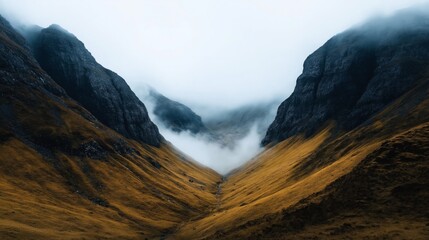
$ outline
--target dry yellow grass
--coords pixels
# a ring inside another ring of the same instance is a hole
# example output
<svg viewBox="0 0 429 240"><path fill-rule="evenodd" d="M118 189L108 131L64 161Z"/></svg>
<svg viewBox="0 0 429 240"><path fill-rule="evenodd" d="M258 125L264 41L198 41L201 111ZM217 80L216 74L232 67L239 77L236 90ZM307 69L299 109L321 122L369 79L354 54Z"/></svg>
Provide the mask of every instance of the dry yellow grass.
<svg viewBox="0 0 429 240"><path fill-rule="evenodd" d="M92 160L90 164L93 171L104 186L103 190L98 190L99 196L109 201L109 207L103 207L93 203L77 192L72 192L62 176L36 152L16 139L12 139L0 146L0 161L5 168L1 168L2 180L0 184L0 215L3 216L0 222L0 234L3 239L28 238L52 239L97 238L134 238L160 236L181 222L185 218L201 214L216 202L215 195L215 182L219 180L219 176L210 170L206 170L179 159L166 145L161 149L154 149L153 152L159 154L156 159L163 167L159 170L154 168L141 157L131 158L118 156L105 162ZM67 159L76 178L81 178L80 183L90 190L91 186L90 180L77 164L80 160L63 155L59 158ZM191 178L196 180L190 183Z"/></svg>
<svg viewBox="0 0 429 240"><path fill-rule="evenodd" d="M25 102L40 102L44 95L37 93L19 98L28 100L14 102L14 107L21 130L25 132L24 136L14 136L8 128L0 128L1 141L0 148L1 175L0 188L0 238L5 239L141 239L149 238L188 239L220 238L231 239L252 238L263 231L284 222L284 214L301 206L304 200L317 204L332 196L332 190L326 190L337 181L353 172L363 159L376 150L386 138L409 129L420 122L424 122L428 115L427 101L409 109L411 113L407 117L416 121L401 125L402 118L392 112L404 104L399 101L383 112L371 124L347 133L333 135L330 126L311 138L293 137L267 149L252 161L230 175L221 184L221 191L218 195L218 184L222 180L218 174L186 159L171 146L165 144L160 148L151 147L125 138L125 143L140 154L120 154L115 151L111 141L124 138L96 121L90 121L84 117L86 111L70 100L64 101L65 105L52 101L46 101L34 110ZM288 236L303 238L344 231L344 226L368 222L360 235L356 233L338 234L333 237L350 236L369 236L391 231L407 224L421 230L414 232L417 239L424 235L425 227L421 220L398 216L395 221L386 222L386 227L372 227L371 222L382 221L375 216L361 216L356 213L354 218L332 218L333 223L314 226L314 231L301 231ZM107 152L106 158L101 160L80 157L69 152L84 142L97 141ZM54 144L53 159L47 159L32 142ZM98 199L108 202L107 208L96 203ZM406 229L400 232L400 236L413 232ZM275 238L283 238L279 232Z"/></svg>
<svg viewBox="0 0 429 240"><path fill-rule="evenodd" d="M235 173L228 177L227 181L222 186L221 205L216 211L202 219L192 221L180 228L174 238L186 239L191 238L197 239L234 229L236 235L244 238L249 237L245 234L254 231L245 224L279 212L316 192L322 191L325 187L340 177L348 173L370 152L378 146L378 143L370 144L354 149L331 164L301 178L295 178L295 171L297 166L320 146L329 136L329 128L310 139L296 138L289 139L265 151L254 160ZM243 228L242 234L239 229Z"/></svg>
<svg viewBox="0 0 429 240"><path fill-rule="evenodd" d="M125 138L99 123L95 119L91 120L87 111L68 98L56 98L48 97L42 92L24 87L15 93L11 87L2 86L1 90L8 93L0 96L0 103L6 103L14 111L10 114L11 122L1 123L0 128L0 232L0 239L139 239L161 237L168 234L185 219L205 214L216 202L216 183L222 178L216 172L189 161L166 143L159 148L151 147ZM105 155L100 159L94 159L79 154L80 145L92 141L98 143ZM114 145L120 139L127 148L135 149L128 153L118 153Z"/></svg>

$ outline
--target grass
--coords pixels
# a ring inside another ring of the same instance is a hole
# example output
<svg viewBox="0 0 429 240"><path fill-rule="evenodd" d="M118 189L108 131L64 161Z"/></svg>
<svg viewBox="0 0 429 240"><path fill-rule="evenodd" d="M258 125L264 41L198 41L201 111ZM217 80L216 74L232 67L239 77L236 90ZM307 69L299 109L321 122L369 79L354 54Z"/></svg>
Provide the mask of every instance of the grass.
<svg viewBox="0 0 429 240"><path fill-rule="evenodd" d="M151 147L123 137L94 120L88 120L88 113L69 98L48 97L45 93L22 86L22 91L15 92L7 86L2 86L3 93L9 91L15 93L1 95L1 103L12 104L12 116L0 125L2 138L0 146L0 179L0 228L0 239L139 239L159 237L165 235L186 219L203 214L215 203L216 182L220 181L220 175L211 170L187 161L171 147L165 144L160 148ZM97 160L78 153L79 145L89 141L96 141L106 153L105 158ZM118 153L112 144L120 138L135 153L125 154ZM148 158L159 163L160 168L155 168Z"/></svg>
<svg viewBox="0 0 429 240"><path fill-rule="evenodd" d="M188 160L168 144L155 148L125 138L96 121L88 112L66 96L54 96L36 87L0 85L0 104L14 110L0 120L0 239L7 239L205 239L306 238L362 238L366 237L423 239L429 235L427 221L427 204L421 204L427 197L427 158L429 110L427 81L403 96L361 127L349 132L332 132L332 124L310 138L295 136L267 149L252 161L230 175L223 181L219 174ZM81 153L81 144L96 142L105 154L99 159ZM121 154L113 145L120 139L130 152ZM408 186L412 186L410 192L398 196ZM395 146L400 146L400 151L395 151Z"/></svg>

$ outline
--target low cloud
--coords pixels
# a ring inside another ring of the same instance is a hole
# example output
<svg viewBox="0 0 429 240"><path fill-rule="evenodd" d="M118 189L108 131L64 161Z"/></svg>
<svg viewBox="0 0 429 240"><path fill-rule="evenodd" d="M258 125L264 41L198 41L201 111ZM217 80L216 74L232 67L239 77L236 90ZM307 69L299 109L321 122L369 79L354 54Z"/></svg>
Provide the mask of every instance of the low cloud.
<svg viewBox="0 0 429 240"><path fill-rule="evenodd" d="M221 146L219 143L207 140L204 136L198 135L194 135L188 132L177 133L162 127L160 130L163 136L181 151L196 161L222 174L226 174L235 168L239 167L263 150L260 146L261 136L257 133L257 129L255 125L246 136L236 142L236 145L232 148L225 146Z"/></svg>

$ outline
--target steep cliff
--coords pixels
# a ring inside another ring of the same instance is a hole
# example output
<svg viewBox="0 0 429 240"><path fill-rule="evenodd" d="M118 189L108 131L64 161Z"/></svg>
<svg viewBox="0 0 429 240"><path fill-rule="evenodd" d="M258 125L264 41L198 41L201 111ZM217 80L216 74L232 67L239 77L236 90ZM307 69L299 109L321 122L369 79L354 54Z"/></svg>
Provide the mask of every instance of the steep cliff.
<svg viewBox="0 0 429 240"><path fill-rule="evenodd" d="M56 25L52 25L45 29L41 30L38 36L32 36L32 45L35 56L41 66L67 93L70 96L92 113L98 120L126 137L134 139L155 146L159 146L163 139L159 133L157 128L150 120L145 106L134 94L123 78L111 71L98 64L91 54L77 38L60 27Z"/></svg>
<svg viewBox="0 0 429 240"><path fill-rule="evenodd" d="M276 118L269 128L262 144L276 143L297 134L303 134L310 136L330 123L335 123L337 130L347 131L367 122L372 117L390 103L415 86L418 78L426 73L429 63L429 25L428 18L423 14L419 15L403 13L397 15L392 19L378 19L335 36L306 59L303 72L298 79L294 92L280 105Z"/></svg>

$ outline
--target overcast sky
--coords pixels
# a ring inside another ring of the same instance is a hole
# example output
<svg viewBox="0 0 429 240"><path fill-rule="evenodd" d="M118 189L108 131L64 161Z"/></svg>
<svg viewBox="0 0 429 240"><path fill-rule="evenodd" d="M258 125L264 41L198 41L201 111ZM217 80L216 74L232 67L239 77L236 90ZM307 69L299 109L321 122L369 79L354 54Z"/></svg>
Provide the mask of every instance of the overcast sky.
<svg viewBox="0 0 429 240"><path fill-rule="evenodd" d="M53 23L57 23L81 39L99 62L124 77L134 90L142 83L150 84L166 96L190 105L230 107L262 100L268 100L276 96L286 98L292 91L297 77L302 70L302 64L306 57L333 35L372 16L391 13L392 11L428 1L410 0L358 0L354 1L334 0L303 0L299 1L273 0L214 0L210 1L200 0L75 0L71 1L51 0L0 0L0 13L10 20L46 27Z"/></svg>

